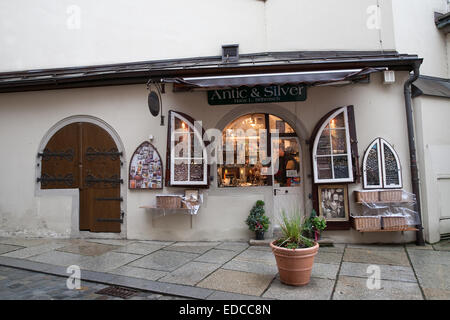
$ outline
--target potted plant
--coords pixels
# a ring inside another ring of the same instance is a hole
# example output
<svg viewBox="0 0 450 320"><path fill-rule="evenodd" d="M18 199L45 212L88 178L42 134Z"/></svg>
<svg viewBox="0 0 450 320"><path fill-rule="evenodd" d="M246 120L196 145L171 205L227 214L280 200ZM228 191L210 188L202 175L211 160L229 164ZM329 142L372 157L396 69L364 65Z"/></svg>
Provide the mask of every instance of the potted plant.
<svg viewBox="0 0 450 320"><path fill-rule="evenodd" d="M322 218L318 217L316 211L313 209L309 218L305 220L304 224L303 225L304 229L303 234L307 237L316 241L320 240L321 236L321 232L326 228L326 220Z"/></svg>
<svg viewBox="0 0 450 320"><path fill-rule="evenodd" d="M302 223L301 213L297 210L289 215L283 210L282 213L282 221L280 221L280 226L283 234L281 238L273 241L270 245L275 256L281 282L289 285L300 286L305 285L309 283L315 256L319 248L319 244L311 235L314 230L321 231L325 228L326 224L325 220L321 218L310 220L311 218Z"/></svg>
<svg viewBox="0 0 450 320"><path fill-rule="evenodd" d="M256 235L256 240L264 240L264 233L268 230L270 222L269 218L265 214L264 207L265 203L259 199L250 211L249 215L246 220L246 223L251 231L254 231Z"/></svg>

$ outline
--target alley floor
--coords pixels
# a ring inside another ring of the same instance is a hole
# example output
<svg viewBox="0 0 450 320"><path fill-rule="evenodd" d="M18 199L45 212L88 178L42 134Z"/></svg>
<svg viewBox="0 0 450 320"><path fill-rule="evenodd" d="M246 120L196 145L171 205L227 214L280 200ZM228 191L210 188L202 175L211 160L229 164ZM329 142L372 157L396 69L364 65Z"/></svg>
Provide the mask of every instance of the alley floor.
<svg viewBox="0 0 450 320"><path fill-rule="evenodd" d="M26 286L36 293L32 299L49 298L48 291L54 283L55 289L64 287L68 276L67 267L75 265L80 267L82 288L87 288L85 294L67 291L63 296L57 294L54 298L70 296L82 299L101 298L93 292L98 288L112 285L133 288L146 293L137 296L150 299L175 296L196 299L234 300L244 299L337 300L346 299L407 300L440 299L450 300L450 241L419 247L412 244L402 245L366 245L336 244L332 247L321 247L315 261L310 284L303 287L292 287L280 283L274 256L268 246L251 246L244 242L174 242L125 240L0 238L0 299L6 299L12 292L10 287L22 287L17 299L27 298ZM42 273L27 278L26 285L14 283L9 275L26 271ZM39 291L41 285L48 289ZM33 281L39 284L33 288Z"/></svg>

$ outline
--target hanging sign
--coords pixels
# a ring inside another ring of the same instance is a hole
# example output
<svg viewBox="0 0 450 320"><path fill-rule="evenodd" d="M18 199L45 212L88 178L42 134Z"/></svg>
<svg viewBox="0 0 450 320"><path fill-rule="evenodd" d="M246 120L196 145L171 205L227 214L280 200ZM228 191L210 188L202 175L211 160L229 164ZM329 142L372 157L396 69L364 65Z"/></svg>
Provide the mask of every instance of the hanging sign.
<svg viewBox="0 0 450 320"><path fill-rule="evenodd" d="M307 97L306 90L306 86L302 85L295 85L288 84L284 85L273 85L263 86L259 85L250 87L244 86L237 88L217 90L210 90L207 92L208 96L208 104L213 105L248 104L255 103L265 103L282 102L301 101L305 101Z"/></svg>

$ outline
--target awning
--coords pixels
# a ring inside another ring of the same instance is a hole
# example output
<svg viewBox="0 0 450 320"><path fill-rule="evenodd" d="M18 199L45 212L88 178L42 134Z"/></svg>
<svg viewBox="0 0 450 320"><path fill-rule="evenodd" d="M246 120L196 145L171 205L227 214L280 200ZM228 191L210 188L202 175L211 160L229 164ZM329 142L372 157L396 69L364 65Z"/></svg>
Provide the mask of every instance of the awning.
<svg viewBox="0 0 450 320"><path fill-rule="evenodd" d="M414 98L423 95L441 97L450 98L450 79L445 79L433 77L425 76L421 76L412 84L413 96Z"/></svg>
<svg viewBox="0 0 450 320"><path fill-rule="evenodd" d="M163 82L174 83L178 90L202 89L225 88L229 88L245 86L267 85L301 84L314 86L312 85L339 84L346 84L365 79L372 73L386 70L386 68L366 68L362 69L338 70L330 70L306 72L267 73L263 74L253 74L212 76L202 77L168 78L162 79Z"/></svg>

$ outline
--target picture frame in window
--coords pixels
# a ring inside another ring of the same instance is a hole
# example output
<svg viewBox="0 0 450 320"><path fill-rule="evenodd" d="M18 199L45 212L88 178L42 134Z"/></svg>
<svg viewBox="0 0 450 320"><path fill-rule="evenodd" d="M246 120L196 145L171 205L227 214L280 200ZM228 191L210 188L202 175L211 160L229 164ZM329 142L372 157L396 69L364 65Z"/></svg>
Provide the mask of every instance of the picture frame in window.
<svg viewBox="0 0 450 320"><path fill-rule="evenodd" d="M348 188L346 184L334 185L319 185L318 188L319 212L319 216L323 217L329 222L336 222L349 221L349 213L348 192Z"/></svg>
<svg viewBox="0 0 450 320"><path fill-rule="evenodd" d="M141 189L139 190L149 189L158 190L163 188L164 179L163 178L163 164L162 159L157 149L148 141L144 141L137 147L132 156L129 165L129 181L128 185L129 189Z"/></svg>

